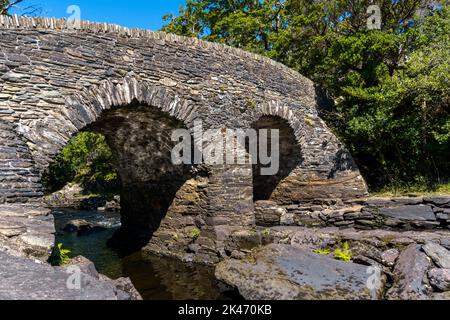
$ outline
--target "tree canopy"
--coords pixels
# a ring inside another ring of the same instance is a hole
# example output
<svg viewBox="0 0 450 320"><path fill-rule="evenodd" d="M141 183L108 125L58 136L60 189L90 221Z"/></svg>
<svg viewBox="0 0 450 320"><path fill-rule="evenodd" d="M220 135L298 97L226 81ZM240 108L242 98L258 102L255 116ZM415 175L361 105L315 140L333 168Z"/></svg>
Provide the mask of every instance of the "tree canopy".
<svg viewBox="0 0 450 320"><path fill-rule="evenodd" d="M0 0L0 15L7 15L12 8L23 1L24 0Z"/></svg>
<svg viewBox="0 0 450 320"><path fill-rule="evenodd" d="M119 177L113 166L113 155L105 140L104 136L100 134L91 132L81 132L71 139L69 143L64 147L42 179L47 191L56 191L60 189L70 182L76 182L83 186L86 192L112 192L118 187L119 181Z"/></svg>
<svg viewBox="0 0 450 320"><path fill-rule="evenodd" d="M350 149L372 189L398 184L411 185L418 184L430 187L438 183L447 182L450 176L450 109L449 105L450 79L450 7L448 1L412 0L350 0L188 0L177 16L166 15L163 31L223 43L267 56L281 62L305 75L322 87L334 103L332 110L322 110L324 118ZM375 4L380 8L381 24L379 29L368 29L367 22L372 14L368 8Z"/></svg>

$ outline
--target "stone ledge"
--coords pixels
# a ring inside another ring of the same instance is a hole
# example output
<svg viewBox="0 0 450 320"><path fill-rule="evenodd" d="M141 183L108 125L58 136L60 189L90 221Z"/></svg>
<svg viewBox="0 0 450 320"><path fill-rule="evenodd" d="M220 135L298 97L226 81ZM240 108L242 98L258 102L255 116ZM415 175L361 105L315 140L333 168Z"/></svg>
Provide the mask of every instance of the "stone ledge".
<svg viewBox="0 0 450 320"><path fill-rule="evenodd" d="M0 205L0 248L8 250L12 255L27 257L37 259L43 261L47 261L54 245L54 236L55 230L53 217L50 210L43 207L39 207L15 205Z"/></svg>
<svg viewBox="0 0 450 320"><path fill-rule="evenodd" d="M338 199L325 199L297 204L284 205L274 203L270 206L271 211L259 209L260 215L264 211L271 223L264 223L264 218L257 220L258 224L263 226L286 225L293 225L314 227L323 226L354 227L362 229L374 229L378 228L393 229L450 229L450 196L434 196L432 197L378 197L353 199L342 201ZM281 212L290 217L293 223L286 224L280 223ZM277 217L270 213L279 212Z"/></svg>

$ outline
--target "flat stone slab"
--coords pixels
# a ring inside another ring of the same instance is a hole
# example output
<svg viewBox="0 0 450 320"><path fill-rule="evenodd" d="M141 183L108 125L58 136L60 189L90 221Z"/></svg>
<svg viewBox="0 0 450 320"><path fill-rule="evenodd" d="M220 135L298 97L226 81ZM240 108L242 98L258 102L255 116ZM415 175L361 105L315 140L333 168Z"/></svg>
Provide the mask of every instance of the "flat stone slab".
<svg viewBox="0 0 450 320"><path fill-rule="evenodd" d="M431 207L430 206L420 205L414 206L407 205L403 206L386 208L380 208L379 211L380 214L388 217L397 219L401 220L412 221L436 221L436 217Z"/></svg>
<svg viewBox="0 0 450 320"><path fill-rule="evenodd" d="M373 291L369 290L368 285L372 274L368 273L368 267L352 263L346 263L296 247L287 245L272 244L255 251L252 257L246 260L227 260L220 263L216 269L216 277L227 284L238 289L243 297L250 300L318 300L364 300L381 298L381 292L386 278L380 274L374 278L372 283L376 284Z"/></svg>
<svg viewBox="0 0 450 320"><path fill-rule="evenodd" d="M392 287L387 294L387 298L395 300L422 300L427 299L430 290L424 282L428 270L431 264L431 261L426 254L421 251L421 246L416 244L410 244L400 255L397 263L394 269L394 273L395 281Z"/></svg>
<svg viewBox="0 0 450 320"><path fill-rule="evenodd" d="M433 242L427 242L422 248L425 253L440 267L443 268L450 269L450 251L440 245Z"/></svg>
<svg viewBox="0 0 450 320"><path fill-rule="evenodd" d="M111 283L99 280L91 275L81 271L80 276L80 282L81 286L77 289L70 289L67 283L76 284L76 281L70 281L69 277L75 274L63 268L56 268L46 264L40 264L28 259L15 257L0 251L0 300L130 300L131 298L129 294L114 287Z"/></svg>
<svg viewBox="0 0 450 320"><path fill-rule="evenodd" d="M433 196L429 197L425 197L424 200L426 202L434 204L438 206L444 206L449 205L450 207L450 196Z"/></svg>

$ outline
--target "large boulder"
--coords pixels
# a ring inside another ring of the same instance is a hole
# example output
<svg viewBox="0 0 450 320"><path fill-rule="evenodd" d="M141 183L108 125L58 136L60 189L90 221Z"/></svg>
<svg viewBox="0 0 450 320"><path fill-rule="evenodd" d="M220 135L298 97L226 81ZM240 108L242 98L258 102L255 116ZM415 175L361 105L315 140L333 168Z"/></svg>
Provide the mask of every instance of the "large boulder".
<svg viewBox="0 0 450 320"><path fill-rule="evenodd" d="M313 300L320 299L324 300L361 299L381 299L386 276L366 266L338 261L329 257L320 255L304 249L288 245L273 244L254 251L251 257L244 260L236 260L232 259L221 262L216 268L215 274L218 279L228 285L237 289L244 298L251 300L285 300Z"/></svg>
<svg viewBox="0 0 450 320"><path fill-rule="evenodd" d="M55 267L42 263L37 263L31 260L24 258L15 257L0 251L0 300L134 300L133 296L121 289L118 285L111 281L106 281L94 273L92 267L85 261L79 261L80 266L76 264L66 268Z"/></svg>

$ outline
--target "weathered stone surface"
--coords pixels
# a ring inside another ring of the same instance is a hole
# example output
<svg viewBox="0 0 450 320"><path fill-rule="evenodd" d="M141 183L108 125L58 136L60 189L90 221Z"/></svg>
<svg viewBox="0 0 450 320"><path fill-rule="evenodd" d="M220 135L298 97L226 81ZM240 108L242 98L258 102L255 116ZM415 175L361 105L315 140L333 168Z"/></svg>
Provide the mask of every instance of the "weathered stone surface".
<svg viewBox="0 0 450 320"><path fill-rule="evenodd" d="M131 300L143 300L140 294L134 286L130 279L131 278L122 278L124 277L113 280L108 279L116 288L124 292L130 296ZM126 299L126 295L124 295L125 301Z"/></svg>
<svg viewBox="0 0 450 320"><path fill-rule="evenodd" d="M67 285L70 276L74 274L72 269L56 268L46 264L38 264L30 260L23 258L13 257L3 252L0 252L0 300L123 300L132 300L131 296L107 281L100 280L95 276L81 271L80 289L71 289Z"/></svg>
<svg viewBox="0 0 450 320"><path fill-rule="evenodd" d="M366 287L369 276L366 266L359 265L352 263L345 263L288 245L269 245L255 252L249 260L227 260L219 264L216 269L216 278L238 289L241 295L248 299L261 299L265 300L280 299L298 300L321 299L368 299L381 297L381 289L385 280L383 276L375 282L381 285L372 292Z"/></svg>
<svg viewBox="0 0 450 320"><path fill-rule="evenodd" d="M433 242L427 242L422 248L425 252L439 267L444 268L450 269L450 251L441 246L440 245Z"/></svg>
<svg viewBox="0 0 450 320"><path fill-rule="evenodd" d="M392 199L394 203L397 203L403 205L418 205L423 203L423 197L396 197Z"/></svg>
<svg viewBox="0 0 450 320"><path fill-rule="evenodd" d="M435 293L431 295L431 300L445 301L450 300L450 292L444 292L442 293Z"/></svg>
<svg viewBox="0 0 450 320"><path fill-rule="evenodd" d="M335 201L332 199L312 201L305 202L300 205L283 205L289 214L294 215L294 220L297 224L302 226L317 227L322 226L353 227L360 229L377 229L420 230L427 229L429 230L447 228L450 221L450 208L446 208L445 204L439 205L424 201L424 197L414 197L379 197L355 199L351 199L344 201Z"/></svg>
<svg viewBox="0 0 450 320"><path fill-rule="evenodd" d="M415 244L412 244L405 249L400 255L397 263L394 269L394 273L395 281L392 287L388 292L387 295L389 299L412 300L416 300L427 299L430 289L426 284L426 274L431 262L429 258L424 253L420 251L421 247Z"/></svg>
<svg viewBox="0 0 450 320"><path fill-rule="evenodd" d="M34 258L44 261L48 259L54 244L54 236L55 230L53 218L48 209L26 205L19 205L0 205L0 247L11 252L15 255L19 255L27 257Z"/></svg>
<svg viewBox="0 0 450 320"><path fill-rule="evenodd" d="M118 297L127 300L142 300L141 296L134 286L129 278L120 278L113 280L109 278L104 275L98 273L93 262L86 258L82 256L77 256L68 262L65 267L72 266L76 266L80 268L82 272L93 277L94 278L112 285L118 290Z"/></svg>
<svg viewBox="0 0 450 320"><path fill-rule="evenodd" d="M272 201L257 201L255 204L255 216L257 224L265 226L269 226L280 225L281 217L287 214L287 210L277 205L277 203Z"/></svg>
<svg viewBox="0 0 450 320"><path fill-rule="evenodd" d="M393 267L395 264L399 255L400 254L398 250L394 249L391 249L384 251L381 256L382 262L385 265L389 267Z"/></svg>
<svg viewBox="0 0 450 320"><path fill-rule="evenodd" d="M435 269L431 269L428 273L428 277L431 285L442 291L450 291L450 269L443 269L433 268Z"/></svg>
<svg viewBox="0 0 450 320"><path fill-rule="evenodd" d="M393 218L401 220L413 221L417 220L418 221L436 221L436 218L431 207L427 206L420 205L418 206L405 206L386 208L382 208L379 210L380 214Z"/></svg>
<svg viewBox="0 0 450 320"><path fill-rule="evenodd" d="M372 197L365 200L365 204L369 206L374 206L379 207L388 206L392 205L393 201L393 199L389 197Z"/></svg>
<svg viewBox="0 0 450 320"><path fill-rule="evenodd" d="M438 206L449 205L450 205L450 196L432 196L430 197L425 197L424 200L425 202L433 204Z"/></svg>
<svg viewBox="0 0 450 320"><path fill-rule="evenodd" d="M440 243L443 246L450 246L450 232L442 230L440 231L409 231L399 232L381 229L373 230L360 230L351 228L345 229L341 229L333 227L323 228L309 228L275 227L270 229L273 237L284 243L289 243L293 245L314 249L321 247L333 246L340 241L347 241L350 243L365 243L384 251L392 247L401 248L417 243L424 244L429 241ZM365 255L362 251L360 254Z"/></svg>
<svg viewBox="0 0 450 320"><path fill-rule="evenodd" d="M280 218L280 225L285 226L291 226L296 225L295 216L295 214L291 213L283 212Z"/></svg>

